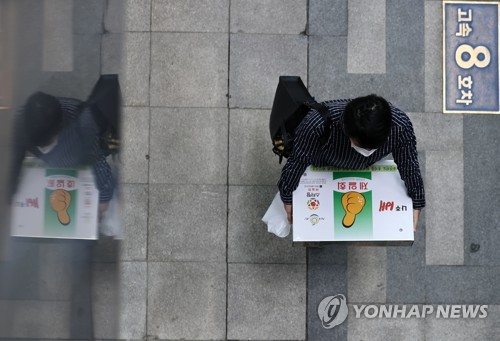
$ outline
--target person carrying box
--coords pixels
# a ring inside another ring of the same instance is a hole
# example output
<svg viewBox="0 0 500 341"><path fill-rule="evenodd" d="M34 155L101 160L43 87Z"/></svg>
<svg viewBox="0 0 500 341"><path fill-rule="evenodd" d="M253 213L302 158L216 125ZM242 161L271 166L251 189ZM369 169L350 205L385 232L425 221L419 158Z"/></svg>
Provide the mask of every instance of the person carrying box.
<svg viewBox="0 0 500 341"><path fill-rule="evenodd" d="M313 107L300 123L294 133L293 150L282 170L278 185L281 197L290 223L292 223L292 193L298 186L302 175L309 165L320 167L325 166L332 166L348 169L364 169L392 153L401 177L405 184L407 192L413 203L413 217L414 231L416 229L421 210L425 207L425 192L417 155L415 134L410 120L406 114L392 105L383 98L376 95L371 95L352 99L343 99L327 101L319 104L326 108L326 121L323 113Z"/></svg>
<svg viewBox="0 0 500 341"><path fill-rule="evenodd" d="M13 144L13 156L11 173L10 192L11 197L16 191L18 183L18 178L26 152L29 152L52 167L74 167L82 165L92 165L99 195L99 217L101 218L106 210L113 195L115 182L112 171L106 159L106 154L100 144L100 128L94 117L93 108L76 99L55 97L41 92L37 92L29 97L25 105L15 119L14 123Z"/></svg>

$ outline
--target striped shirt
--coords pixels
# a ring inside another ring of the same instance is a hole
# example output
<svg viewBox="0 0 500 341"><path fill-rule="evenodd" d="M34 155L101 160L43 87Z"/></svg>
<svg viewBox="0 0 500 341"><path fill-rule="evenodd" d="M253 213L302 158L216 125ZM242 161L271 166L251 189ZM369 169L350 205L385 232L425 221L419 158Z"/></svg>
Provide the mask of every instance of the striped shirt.
<svg viewBox="0 0 500 341"><path fill-rule="evenodd" d="M386 142L371 155L367 157L360 154L352 148L350 138L343 132L343 116L346 105L350 102L350 99L325 101L324 104L328 108L332 126L331 132L327 143L322 146L319 140L324 130L325 123L320 113L313 108L303 120L296 130L295 134L294 151L283 168L278 185L282 201L288 204L292 204L292 193L298 186L301 176L309 165L320 166L334 166L349 169L364 169L392 153L394 160L397 165L401 178L404 182L408 193L413 203L413 208L420 209L425 206L425 193L417 156L416 140L411 121L405 113L391 105L392 121L391 132Z"/></svg>
<svg viewBox="0 0 500 341"><path fill-rule="evenodd" d="M25 133L22 115L18 116L15 123L14 139L13 179L17 179L26 151L28 151L52 167L74 167L87 164L92 165L95 177L96 184L99 191L99 202L105 202L110 201L114 190L114 180L111 168L107 162L106 157L100 148L99 133L99 129L93 117L92 113L88 107L80 108L82 102L76 99L64 98L57 98L61 106L63 114L63 127L58 134L56 146L46 154L42 153L37 146L30 145ZM15 192L17 185L17 181L12 181L12 186L11 193Z"/></svg>

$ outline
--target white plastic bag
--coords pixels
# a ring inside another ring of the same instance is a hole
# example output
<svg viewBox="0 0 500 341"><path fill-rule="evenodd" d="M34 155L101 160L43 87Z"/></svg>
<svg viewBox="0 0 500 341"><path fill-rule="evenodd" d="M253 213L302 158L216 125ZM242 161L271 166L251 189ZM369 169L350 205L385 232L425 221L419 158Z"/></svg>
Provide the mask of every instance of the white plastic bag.
<svg viewBox="0 0 500 341"><path fill-rule="evenodd" d="M120 198L116 193L117 189L115 189L115 193L110 201L107 209L104 213L103 217L99 225L99 232L104 235L114 237L114 239L123 239L123 224L121 216L121 211Z"/></svg>
<svg viewBox="0 0 500 341"><path fill-rule="evenodd" d="M274 234L279 237L283 238L289 235L291 227L291 224L288 223L287 214L284 207L283 203L278 192L275 196L270 206L261 220L268 225L268 232Z"/></svg>

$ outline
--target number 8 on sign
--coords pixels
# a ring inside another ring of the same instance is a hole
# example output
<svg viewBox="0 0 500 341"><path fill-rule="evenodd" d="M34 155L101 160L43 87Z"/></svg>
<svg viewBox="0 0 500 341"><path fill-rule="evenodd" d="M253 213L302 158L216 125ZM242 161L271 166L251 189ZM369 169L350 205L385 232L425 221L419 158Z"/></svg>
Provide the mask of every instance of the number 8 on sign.
<svg viewBox="0 0 500 341"><path fill-rule="evenodd" d="M455 55L455 59L459 67L463 69L469 69L475 66L479 68L483 68L488 66L491 60L491 55L489 49L486 47L481 45L474 48L470 45L466 44L461 44L457 49ZM464 53L470 54L470 57L467 61L462 58ZM485 57L480 61L477 56L482 55Z"/></svg>

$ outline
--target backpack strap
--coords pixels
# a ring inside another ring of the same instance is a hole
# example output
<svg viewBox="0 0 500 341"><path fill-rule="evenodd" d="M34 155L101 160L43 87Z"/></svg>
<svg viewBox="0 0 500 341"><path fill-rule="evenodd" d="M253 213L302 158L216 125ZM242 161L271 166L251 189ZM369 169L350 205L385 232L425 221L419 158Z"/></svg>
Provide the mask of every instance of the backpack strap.
<svg viewBox="0 0 500 341"><path fill-rule="evenodd" d="M315 101L310 101L312 102L307 102L305 103L308 107L316 110L319 112L326 124L325 128L321 136L320 137L320 143L322 144L326 144L329 138L331 130L331 120L329 116L329 111L327 107Z"/></svg>

